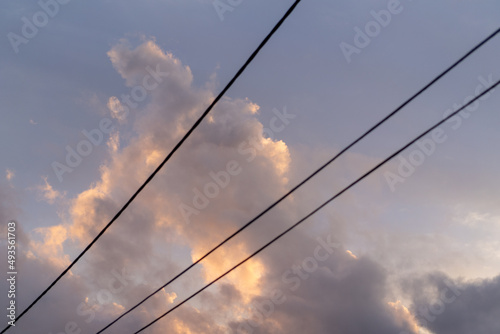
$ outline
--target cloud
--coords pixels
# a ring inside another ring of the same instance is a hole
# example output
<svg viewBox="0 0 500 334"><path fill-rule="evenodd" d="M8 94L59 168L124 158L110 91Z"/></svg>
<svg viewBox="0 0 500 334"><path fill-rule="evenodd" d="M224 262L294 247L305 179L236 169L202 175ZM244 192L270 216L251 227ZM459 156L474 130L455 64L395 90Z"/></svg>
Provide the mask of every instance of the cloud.
<svg viewBox="0 0 500 334"><path fill-rule="evenodd" d="M63 253L63 244L67 239L67 229L63 226L57 225L55 226L35 229L35 232L40 234L44 237L42 242L37 242L33 241L30 246L30 254L36 254L35 258L42 258L51 263L55 267L62 269L70 264L69 255Z"/></svg>
<svg viewBox="0 0 500 334"><path fill-rule="evenodd" d="M126 109L117 97L113 96L111 97L110 97L107 104L107 108L108 108L113 118L117 119L122 122L126 120L127 112L126 114Z"/></svg>
<svg viewBox="0 0 500 334"><path fill-rule="evenodd" d="M233 99L225 96L214 110L208 122L204 122L134 203L109 231L90 257L95 267L87 269L86 275L101 272L110 265L132 268L142 286L121 303L125 308L145 294L164 282L186 264L167 255L173 253L189 255L189 260L195 260L282 194L289 186L291 155L285 142L266 138L263 125L258 119L259 106L248 99ZM157 89L150 92L150 100L143 107L139 107L133 124L133 133L127 145L118 150L110 148L110 161L102 167L100 179L90 188L80 193L72 202L70 210L71 224L68 229L70 238L83 246L96 234L127 198L146 178L211 101L216 93L206 87L198 88L192 86L193 78L190 69L172 55L163 51L150 40L134 48L126 41L121 41L108 54L114 66L129 86L137 85L148 72L147 68L157 67L169 74ZM244 315L249 304L266 293L277 261L256 257L191 304L173 314L171 320L158 323L158 331L169 329L208 333L221 331L221 327L214 324L233 321ZM297 218L292 205L284 206L257 224L243 236L235 239L203 261L201 268L190 275L184 282L170 288L167 298L155 298L144 307L152 314L168 307L173 295L179 300L244 258L267 238L282 230ZM204 195L208 202L198 213L191 216L191 223L187 225L179 208L182 203L194 207L193 201L196 195L205 191L208 184L217 185L214 176L227 178L227 164L232 161L236 162L242 172L230 176L225 185L218 188L216 196ZM372 324L388 322L387 328L397 328L391 321L392 314L386 303L379 299L376 304L384 310ZM312 327L328 328L327 313L323 312L318 319L312 311L306 313ZM319 277L339 291L351 280L337 282L333 277ZM285 306L280 317L292 324L296 315L286 311L292 305ZM303 295L299 304L310 303L309 298L320 292L311 290L311 296ZM306 237L298 233L296 240L297 245L303 245ZM313 307L318 310L325 306L323 300ZM303 248L294 246L297 257ZM163 258L160 264L156 258L161 254ZM318 286L310 280L311 289ZM204 320L197 326L198 316ZM359 307L355 301L351 309ZM342 318L338 308L336 317ZM141 244L140 251L135 245Z"/></svg>
<svg viewBox="0 0 500 334"><path fill-rule="evenodd" d="M43 177L44 184L43 185L39 185L37 188L42 199L49 203L49 204L53 204L56 200L59 200L64 198L65 194L58 191L54 189L53 188L49 183L47 177Z"/></svg>
<svg viewBox="0 0 500 334"><path fill-rule="evenodd" d="M495 216L490 213L486 212L483 213L475 211L471 211L464 213L459 211L463 210L456 209L456 213L454 219L458 223L474 229L484 229L490 232L497 230L500 226L500 216Z"/></svg>
<svg viewBox="0 0 500 334"><path fill-rule="evenodd" d="M388 302L388 304L393 310L397 323L401 326L407 324L411 333L420 333L419 331L424 331L425 329L419 327L417 323L415 318L408 309L408 308L404 306L400 300L395 301L397 302Z"/></svg>
<svg viewBox="0 0 500 334"><path fill-rule="evenodd" d="M166 299L169 304L172 304L175 300L177 298L177 294L175 292L169 293L166 292L164 288L163 291L165 295Z"/></svg>
<svg viewBox="0 0 500 334"><path fill-rule="evenodd" d="M49 332L60 332L68 321L74 321L83 332L96 332L121 311L128 309L209 250L278 198L310 168L312 153L301 155L291 151L286 142L268 138L259 119L260 106L248 99L237 99L226 96L145 189L43 303L14 333L23 333L35 328ZM399 333L405 330L413 334L418 329L410 309L393 297L388 271L373 259L351 247L332 254L311 272L302 272L305 278L283 275L311 259L319 242L305 229L297 229L250 261L151 328L151 333L226 333L250 326L253 333ZM98 178L87 188L68 199L46 181L38 189L49 204L59 200L65 209L60 222L37 230L23 252L23 284L35 283L22 299L25 304L54 277L73 255L95 237L150 174L212 101L216 93L211 85L195 86L191 69L172 54L163 50L151 39L133 47L127 40L120 40L108 53L111 64L129 87L140 87L153 70L165 74L141 105L137 104L127 126L114 133L108 142L108 155L100 169ZM266 241L303 216L298 203L311 207L335 186L341 185L347 180L328 177L318 192L299 192L257 222L242 234L206 258L199 267L159 294L114 326L114 332L127 332L140 328L260 247ZM315 217L314 233L330 232L341 240L350 221L326 211ZM350 154L340 168L354 173L350 165L364 169L372 160L357 154ZM277 289L286 298L265 317L261 308ZM107 107L119 118L124 102L110 96ZM194 208L187 224L182 209L183 205ZM126 284L121 292L109 293L123 280ZM56 318L53 310L63 310ZM291 282L298 283L298 288L292 288ZM352 194L346 201L354 201Z"/></svg>
<svg viewBox="0 0 500 334"><path fill-rule="evenodd" d="M346 250L346 253L350 255L352 258L357 259L357 256L353 254L350 250Z"/></svg>
<svg viewBox="0 0 500 334"><path fill-rule="evenodd" d="M95 329L119 309L128 308L180 270L189 260L202 254L232 231L258 209L281 193L287 184L287 173L290 157L286 143L266 138L263 133L263 126L257 119L258 106L247 99L243 100L225 97L214 111L209 122L204 122L172 160L165 171L161 172L75 269L73 279L91 279L90 283L83 284L83 291L108 284L100 279L112 268L130 268L136 277L127 294L114 299L89 327ZM149 68L169 72L157 89L150 92L150 101L138 107L130 132L124 134L128 139L126 145L119 148L118 132L108 143L109 161L101 167L99 180L67 202L66 225L56 225L39 231L43 236L43 241L32 245L33 260L42 257L57 267L72 247L80 248L89 242L152 171L215 96L210 87L197 88L192 86L193 79L190 69L174 56L159 49L151 40L133 48L125 41L121 41L108 52L113 65L129 86L140 85ZM179 299L223 269L233 264L248 252L252 245L242 240L238 240L206 260L199 271L194 271L192 281L180 290L178 286L171 287L165 298L154 298L145 307L149 312L135 314L117 326L117 330L144 322ZM192 204L194 186L202 189L207 182L214 182L209 173L226 170L228 162L235 160L245 172L234 176L230 181L200 214L193 217L192 225L186 224L178 208L180 203ZM222 333L222 327L211 318L212 306L204 304L186 305L174 315L172 321L160 324L158 331L171 328L175 331ZM237 291L238 301L242 304L259 294L265 269L259 260L252 260L249 265L228 278L225 286ZM45 200L52 202L61 197L46 181L40 189ZM184 254L179 261L173 254ZM241 144L247 153L239 153ZM89 296L81 295L80 303Z"/></svg>
<svg viewBox="0 0 500 334"><path fill-rule="evenodd" d="M417 334L415 325L409 316L403 316L400 309L386 302L386 295L389 288L385 271L380 265L365 257L353 259L347 252L337 252L321 263L315 271L294 275L282 275L288 272L277 262L281 259L273 260L269 257L277 269L268 276L267 283L271 286L267 295L256 297L251 303L251 315L245 316L242 320L231 323L232 330L236 333L302 333L306 332L323 333L389 333L398 334L402 331ZM272 306L269 302L273 295L271 288L281 292L283 301ZM302 242L300 247L315 249L304 235L298 235ZM288 262L298 263L293 257Z"/></svg>
<svg viewBox="0 0 500 334"><path fill-rule="evenodd" d="M119 132L115 132L111 134L109 139L107 143L108 148L112 153L116 153L118 150L120 146L120 137Z"/></svg>
<svg viewBox="0 0 500 334"><path fill-rule="evenodd" d="M10 169L6 169L6 178L9 182L10 181L15 177L15 173L14 171Z"/></svg>
<svg viewBox="0 0 500 334"><path fill-rule="evenodd" d="M453 280L445 274L436 272L409 279L405 283L406 292L411 296L413 303L410 309L417 319L421 323L434 333L439 334L457 334L476 333L480 334L495 333L500 332L500 324L498 320L500 313L500 276L490 279L480 279L469 281L464 281L459 279Z"/></svg>

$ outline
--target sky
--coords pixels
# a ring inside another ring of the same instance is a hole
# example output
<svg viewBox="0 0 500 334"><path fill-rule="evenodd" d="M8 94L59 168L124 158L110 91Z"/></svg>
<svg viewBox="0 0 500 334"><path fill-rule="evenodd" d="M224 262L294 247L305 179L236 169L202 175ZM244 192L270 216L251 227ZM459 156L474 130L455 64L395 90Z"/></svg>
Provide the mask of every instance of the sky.
<svg viewBox="0 0 500 334"><path fill-rule="evenodd" d="M439 1L386 0L346 1L303 0L229 91L133 203L63 279L7 332L12 333L72 334L95 333L233 233L370 128L499 27L500 5L498 1L447 0ZM16 298L9 297L10 283L1 279L2 330L9 320L7 308L14 299L18 315L59 275L113 217L201 115L291 5L291 0L149 0L145 1L9 0L0 3L0 169L1 273L8 278L8 222L16 221ZM488 334L500 332L500 197L498 133L500 95L498 89L487 94L416 143L265 250L143 332L148 333L189 333ZM304 186L194 268L107 330L106 334L136 332L271 240L422 132L482 92L500 78L498 35Z"/></svg>

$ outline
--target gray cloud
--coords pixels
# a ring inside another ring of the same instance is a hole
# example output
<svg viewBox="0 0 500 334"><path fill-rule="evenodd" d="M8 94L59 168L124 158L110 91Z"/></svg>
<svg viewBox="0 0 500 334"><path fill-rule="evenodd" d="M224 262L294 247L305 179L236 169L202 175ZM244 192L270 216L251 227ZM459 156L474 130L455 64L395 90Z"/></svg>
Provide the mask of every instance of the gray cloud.
<svg viewBox="0 0 500 334"><path fill-rule="evenodd" d="M479 279L467 281L457 279L453 280L445 274L438 272L407 280L403 285L413 302L411 309L420 322L436 334L460 334L473 333L484 334L495 333L500 330L498 319L500 315L500 276L490 279Z"/></svg>
<svg viewBox="0 0 500 334"><path fill-rule="evenodd" d="M254 298L250 305L252 305L250 320L231 323L231 329L237 333L302 333L306 332L323 333L391 333L398 334L403 330L410 330L412 324L404 319L400 319L387 302L387 296L390 288L387 281L387 273L379 264L366 257L355 259L341 247L325 261L320 263L319 268L298 281L299 275L285 274L291 268L311 256L318 242L300 232L279 245L284 256L278 256L278 250L266 255L267 260L273 262L267 268L273 268L266 278L266 284L270 285L267 290L277 289L282 292L285 301L274 305L274 311L267 314L272 293ZM293 249L292 254L282 249ZM283 280L284 275L288 280Z"/></svg>

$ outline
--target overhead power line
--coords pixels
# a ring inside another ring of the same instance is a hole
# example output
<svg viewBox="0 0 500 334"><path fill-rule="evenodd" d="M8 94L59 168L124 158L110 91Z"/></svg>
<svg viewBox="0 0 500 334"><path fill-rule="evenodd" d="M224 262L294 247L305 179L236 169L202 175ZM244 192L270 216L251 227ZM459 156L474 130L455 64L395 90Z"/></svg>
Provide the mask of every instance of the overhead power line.
<svg viewBox="0 0 500 334"><path fill-rule="evenodd" d="M332 163L347 151L371 133L381 125L387 121L402 109L445 75L500 32L499 28L474 47L463 56L431 81L416 93L404 102L392 112L373 126L354 141L348 145L332 158L314 172L255 217L213 248L174 277L146 297L100 330L96 334L102 333L125 316L134 310L156 294L172 283L214 252L252 224L272 209Z"/></svg>
<svg viewBox="0 0 500 334"><path fill-rule="evenodd" d="M385 159L342 190L333 196L311 212L296 223L274 238L249 256L199 290L151 322L133 334L137 334L148 328L173 311L215 283L240 266L255 256L275 242L298 226L344 193L370 175L386 163L391 160L416 142L451 118L483 96L500 84L500 80L499 80L469 102L425 131L398 150Z"/></svg>
<svg viewBox="0 0 500 334"><path fill-rule="evenodd" d="M98 240L105 232L120 216L146 186L156 175L173 155L181 146L209 113L217 103L225 94L246 69L279 28L290 15L301 1L302 0L296 0L293 4L273 28L230 81L214 100L206 110L197 120L190 129L176 145L167 156L148 178L138 189L126 203L85 249L81 252L65 270L16 318L16 323L61 279ZM5 332L12 326L8 325L0 334Z"/></svg>

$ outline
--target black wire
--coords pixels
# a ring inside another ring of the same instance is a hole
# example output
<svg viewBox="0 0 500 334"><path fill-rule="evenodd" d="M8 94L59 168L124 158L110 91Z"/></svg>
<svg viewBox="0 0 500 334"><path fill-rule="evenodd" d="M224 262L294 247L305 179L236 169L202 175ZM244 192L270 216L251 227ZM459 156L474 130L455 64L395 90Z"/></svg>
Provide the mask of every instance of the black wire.
<svg viewBox="0 0 500 334"><path fill-rule="evenodd" d="M473 48L457 61L449 67L416 93L383 119L373 126L357 139L343 149L337 154L309 176L297 185L275 202L255 217L232 234L203 256L189 266L170 280L127 311L114 320L95 334L99 334L103 332L125 316L141 305L150 298L184 274L215 251L256 221L265 214L281 202L333 162L343 154L393 116L413 100L431 86L474 52L500 32L500 28L494 32Z"/></svg>
<svg viewBox="0 0 500 334"><path fill-rule="evenodd" d="M94 239L77 257L32 303L17 317L16 322L25 314L51 289L76 263L96 242L104 233L125 210L146 186L162 168L171 157L175 153L213 108L215 105L225 94L244 71L283 23L294 10L301 0L296 0L294 3L252 54L231 80L219 94L205 111L198 119L190 129L155 170L141 186L111 220ZM7 326L0 334L5 332L12 326Z"/></svg>
<svg viewBox="0 0 500 334"><path fill-rule="evenodd" d="M498 81L465 105L454 112L421 134L387 158L381 162L355 181L322 204L296 223L274 238L245 259L193 294L157 318L153 321L133 334L137 334L149 327L188 301L203 291L253 257L269 246L319 211L331 202L371 174L383 165L395 157L407 148L455 115L473 103L498 85L500 84L500 80Z"/></svg>

